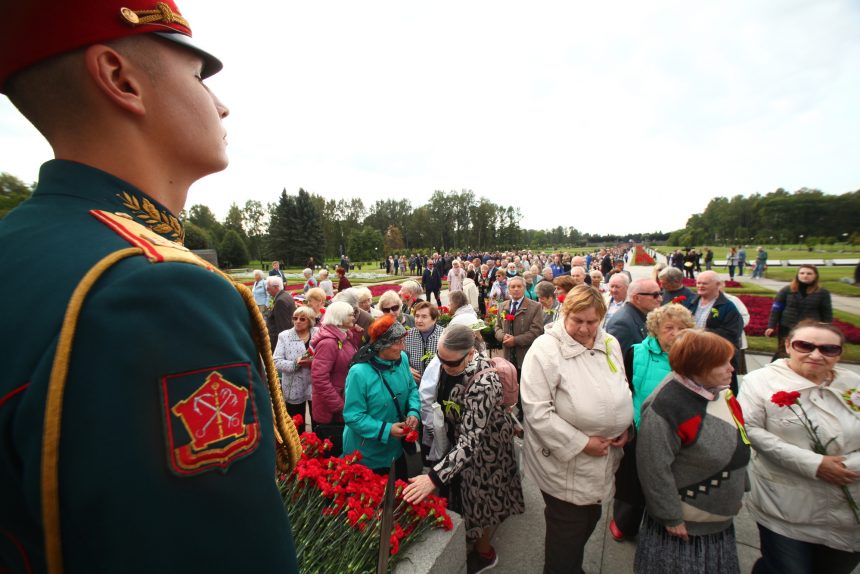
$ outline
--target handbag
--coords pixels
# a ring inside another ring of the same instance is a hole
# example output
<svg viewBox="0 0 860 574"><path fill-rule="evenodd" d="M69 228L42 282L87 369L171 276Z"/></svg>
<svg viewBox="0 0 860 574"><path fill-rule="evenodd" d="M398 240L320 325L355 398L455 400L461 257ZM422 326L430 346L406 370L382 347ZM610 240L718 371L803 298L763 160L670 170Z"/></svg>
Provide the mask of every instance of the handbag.
<svg viewBox="0 0 860 574"><path fill-rule="evenodd" d="M423 473L423 463L421 454L417 442L409 442L401 440L404 460L406 464L407 476L411 478L419 475ZM379 374L382 381L391 396L393 402L398 414L399 420L406 421L399 404L393 391L385 379L381 372Z"/></svg>

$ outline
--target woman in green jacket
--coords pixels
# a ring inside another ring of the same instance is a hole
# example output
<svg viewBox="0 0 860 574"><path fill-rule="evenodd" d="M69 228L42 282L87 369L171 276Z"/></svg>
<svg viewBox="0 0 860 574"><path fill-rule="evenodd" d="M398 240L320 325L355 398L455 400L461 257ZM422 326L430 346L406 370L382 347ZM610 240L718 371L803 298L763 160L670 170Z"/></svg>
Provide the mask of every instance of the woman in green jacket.
<svg viewBox="0 0 860 574"><path fill-rule="evenodd" d="M407 356L403 351L406 330L390 313L374 321L367 330L371 341L357 353L347 376L345 387L343 453L361 452L363 464L379 474L387 474L392 462L396 462L396 476L404 481L408 478L403 451L404 443L417 428L420 411L420 402L417 388L412 377Z"/></svg>
<svg viewBox="0 0 860 574"><path fill-rule="evenodd" d="M625 370L633 395L634 424L638 430L641 414L641 406L671 371L668 354L677 336L682 330L694 327L694 321L690 311L680 304L670 303L649 312L645 323L649 334L641 343L633 345L625 355ZM616 474L616 490L612 519L609 525L610 533L616 541L634 537L638 532L645 505L645 501L638 478L634 439L625 445L624 457Z"/></svg>

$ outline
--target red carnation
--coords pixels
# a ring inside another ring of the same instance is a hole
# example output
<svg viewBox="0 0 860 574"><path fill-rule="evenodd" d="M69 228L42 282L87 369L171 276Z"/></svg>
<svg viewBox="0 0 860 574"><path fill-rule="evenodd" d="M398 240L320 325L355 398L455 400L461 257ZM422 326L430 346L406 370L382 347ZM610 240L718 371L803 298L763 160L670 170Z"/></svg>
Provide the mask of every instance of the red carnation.
<svg viewBox="0 0 860 574"><path fill-rule="evenodd" d="M331 296L326 296L326 301L328 301L332 300L333 297Z"/></svg>
<svg viewBox="0 0 860 574"><path fill-rule="evenodd" d="M415 430L411 430L404 438L405 442L413 443L417 441L418 437L418 432Z"/></svg>
<svg viewBox="0 0 860 574"><path fill-rule="evenodd" d="M560 303L562 303L565 301L566 295L567 294L561 293L563 294L559 294L557 298Z"/></svg>
<svg viewBox="0 0 860 574"><path fill-rule="evenodd" d="M301 427L304 423L304 419L303 419L302 415L298 414L292 417L293 422L296 427L297 428Z"/></svg>
<svg viewBox="0 0 860 574"><path fill-rule="evenodd" d="M324 308L320 308L320 314L324 314L326 313L326 309Z"/></svg>
<svg viewBox="0 0 860 574"><path fill-rule="evenodd" d="M688 297L682 295L676 297L671 300L671 303L681 303L681 302L686 300L687 298Z"/></svg>
<svg viewBox="0 0 860 574"><path fill-rule="evenodd" d="M509 313L505 315L505 320L509 321L513 321L515 320L515 316L512 314Z"/></svg>
<svg viewBox="0 0 860 574"><path fill-rule="evenodd" d="M773 394L770 400L779 407L789 407L795 405L800 396L800 393L796 391L790 392L784 391L780 391Z"/></svg>

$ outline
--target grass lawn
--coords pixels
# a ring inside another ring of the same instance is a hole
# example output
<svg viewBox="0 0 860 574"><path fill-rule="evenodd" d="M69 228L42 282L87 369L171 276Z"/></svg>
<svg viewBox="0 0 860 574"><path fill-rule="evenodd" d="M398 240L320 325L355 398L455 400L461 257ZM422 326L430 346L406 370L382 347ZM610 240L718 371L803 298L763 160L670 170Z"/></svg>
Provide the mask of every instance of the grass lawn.
<svg viewBox="0 0 860 574"><path fill-rule="evenodd" d="M843 244L835 244L833 245L816 245L811 253L805 245L763 245L768 254L769 259L823 259L846 258L860 258L860 246ZM719 246L710 246L716 260L724 260L729 251L729 247ZM754 262L757 244L750 244L746 246L747 259L750 263ZM679 249L683 250L683 246L656 246L652 248L664 254ZM702 246L694 246L698 251L702 251Z"/></svg>

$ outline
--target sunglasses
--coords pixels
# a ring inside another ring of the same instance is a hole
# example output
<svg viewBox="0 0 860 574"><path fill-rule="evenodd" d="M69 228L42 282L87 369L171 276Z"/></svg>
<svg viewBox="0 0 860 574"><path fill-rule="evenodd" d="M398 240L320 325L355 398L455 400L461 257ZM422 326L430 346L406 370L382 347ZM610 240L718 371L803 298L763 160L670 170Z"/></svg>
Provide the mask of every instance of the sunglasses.
<svg viewBox="0 0 860 574"><path fill-rule="evenodd" d="M791 342L791 348L802 353L811 353L817 349L823 356L830 357L835 357L841 355L843 349L841 345L831 344L818 345L802 340L795 340Z"/></svg>
<svg viewBox="0 0 860 574"><path fill-rule="evenodd" d="M393 312L399 309L400 309L400 305L393 305L395 306L385 307L381 307L381 311L385 313L388 313Z"/></svg>
<svg viewBox="0 0 860 574"><path fill-rule="evenodd" d="M468 352L456 360L445 360L439 357L440 362L444 365L451 367L456 367L460 365L468 355Z"/></svg>
<svg viewBox="0 0 860 574"><path fill-rule="evenodd" d="M655 298L661 298L662 296L660 292L651 292L647 293L638 293L637 295L650 297Z"/></svg>
<svg viewBox="0 0 860 574"><path fill-rule="evenodd" d="M307 317L301 316L293 316L292 319L294 322L297 321L307 321L308 319Z"/></svg>

